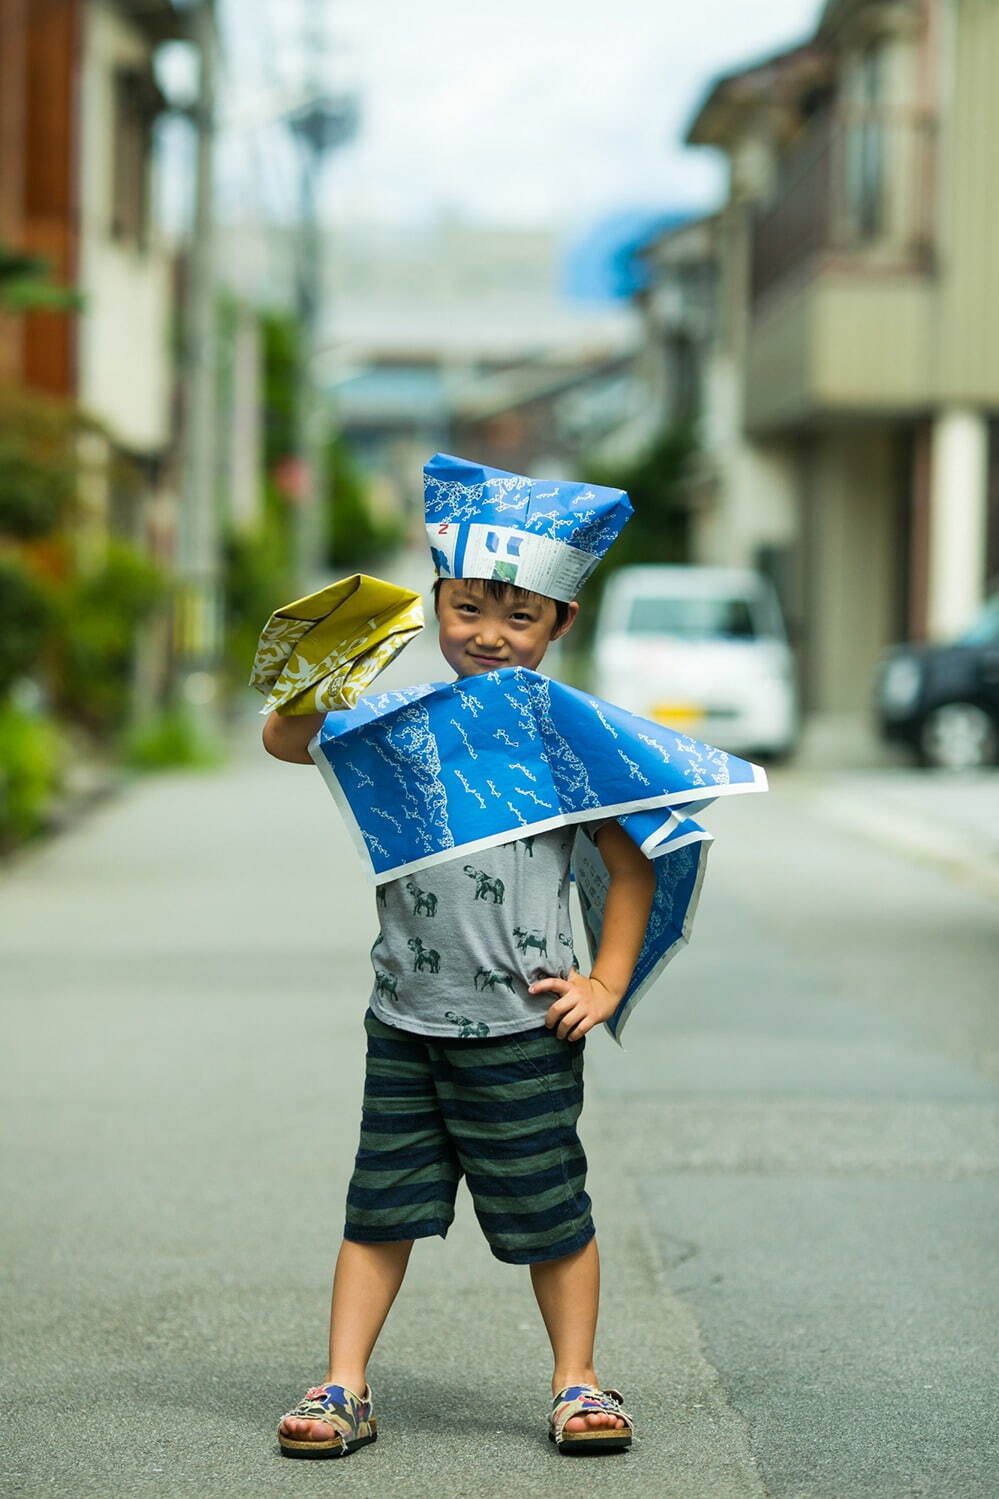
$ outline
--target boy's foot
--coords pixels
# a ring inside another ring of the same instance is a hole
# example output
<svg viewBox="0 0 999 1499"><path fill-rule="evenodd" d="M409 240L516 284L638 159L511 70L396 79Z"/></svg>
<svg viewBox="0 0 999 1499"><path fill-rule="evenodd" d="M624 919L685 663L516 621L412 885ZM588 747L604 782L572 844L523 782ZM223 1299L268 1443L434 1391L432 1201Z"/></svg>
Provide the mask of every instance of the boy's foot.
<svg viewBox="0 0 999 1499"><path fill-rule="evenodd" d="M554 1394L549 1422L549 1435L561 1452L616 1451L630 1447L634 1429L633 1420L624 1409L621 1395L615 1390L604 1390L593 1384L583 1383L567 1386Z"/></svg>
<svg viewBox="0 0 999 1499"><path fill-rule="evenodd" d="M572 1416L565 1422L565 1430L573 1432L605 1427L616 1428L624 1427L627 1423L624 1419L608 1411L594 1411ZM570 1379L564 1384L557 1386L553 1380L553 1400L564 1399L568 1388L581 1389L599 1389L595 1375L592 1380L578 1379Z"/></svg>
<svg viewBox="0 0 999 1499"><path fill-rule="evenodd" d="M298 1406L283 1417L278 1428L279 1445L285 1456L343 1456L356 1448L376 1439L377 1423L373 1415L370 1387L366 1385L361 1396L346 1387L330 1383L310 1388Z"/></svg>
<svg viewBox="0 0 999 1499"><path fill-rule="evenodd" d="M281 1419L278 1433L295 1442L329 1444L331 1437L330 1423L290 1412ZM567 1433L604 1428L625 1428L628 1424L626 1419L610 1411L596 1410L569 1417L564 1426ZM367 1386L358 1399L370 1404L371 1399L370 1390Z"/></svg>
<svg viewBox="0 0 999 1499"><path fill-rule="evenodd" d="M330 1428L328 1423L286 1415L282 1420L279 1426L279 1433L297 1441L313 1441L317 1442L330 1440Z"/></svg>
<svg viewBox="0 0 999 1499"><path fill-rule="evenodd" d="M566 1430L572 1432L589 1429L598 1429L602 1427L622 1428L627 1424L622 1418L607 1412L592 1412L582 1416L574 1416L569 1418L565 1425Z"/></svg>

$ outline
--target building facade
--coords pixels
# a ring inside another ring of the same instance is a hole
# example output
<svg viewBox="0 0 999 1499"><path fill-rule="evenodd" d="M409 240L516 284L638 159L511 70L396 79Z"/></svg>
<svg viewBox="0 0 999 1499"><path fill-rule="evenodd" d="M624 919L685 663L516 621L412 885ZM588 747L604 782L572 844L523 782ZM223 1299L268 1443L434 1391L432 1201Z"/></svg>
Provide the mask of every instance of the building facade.
<svg viewBox="0 0 999 1499"><path fill-rule="evenodd" d="M80 524L81 541L97 547L111 533L167 557L171 547L173 504L169 468L174 436L175 363L172 338L176 293L173 255L158 236L151 205L154 129L165 104L154 77L153 54L159 43L182 35L181 18L167 0L0 0L0 240L10 249L44 256L56 281L82 294L80 313L33 312L6 319L0 334L0 379L73 402L99 425L85 457ZM128 461L131 480L126 489L115 481L119 458Z"/></svg>
<svg viewBox="0 0 999 1499"><path fill-rule="evenodd" d="M892 640L950 637L966 624L999 567L999 444L999 308L990 283L999 199L999 162L991 145L999 125L999 8L987 0L828 0L814 38L802 46L715 81L692 122L689 141L723 150L729 165L729 197L712 224L717 283L699 418L704 456L692 500L696 560L762 565L776 577L798 632L805 702L816 711L851 712L866 705L877 658Z"/></svg>

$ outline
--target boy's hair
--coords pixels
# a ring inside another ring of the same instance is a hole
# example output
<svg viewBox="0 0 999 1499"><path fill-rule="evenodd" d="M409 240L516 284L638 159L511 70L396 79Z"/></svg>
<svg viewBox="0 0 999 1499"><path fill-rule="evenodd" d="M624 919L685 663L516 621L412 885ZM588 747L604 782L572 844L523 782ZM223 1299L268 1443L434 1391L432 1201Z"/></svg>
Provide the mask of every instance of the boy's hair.
<svg viewBox="0 0 999 1499"><path fill-rule="evenodd" d="M526 601L540 600L553 603L556 611L555 629L561 628L569 617L569 607L567 602L535 593L503 580L474 578L460 580L475 591L480 592L499 602L522 599ZM437 578L433 587L433 593L435 613L439 611L439 592L444 579Z"/></svg>

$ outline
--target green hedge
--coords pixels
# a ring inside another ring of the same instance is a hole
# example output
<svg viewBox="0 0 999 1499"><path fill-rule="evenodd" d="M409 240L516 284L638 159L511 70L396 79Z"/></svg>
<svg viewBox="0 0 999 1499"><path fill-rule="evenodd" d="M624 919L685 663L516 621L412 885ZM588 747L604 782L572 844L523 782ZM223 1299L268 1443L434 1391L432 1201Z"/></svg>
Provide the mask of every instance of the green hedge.
<svg viewBox="0 0 999 1499"><path fill-rule="evenodd" d="M36 674L56 619L56 611L52 594L15 554L0 555L0 701L19 678Z"/></svg>
<svg viewBox="0 0 999 1499"><path fill-rule="evenodd" d="M137 627L165 602L169 583L164 573L138 551L120 543L111 543L101 569L71 582L60 595L56 676L53 689L58 708L98 738L107 741L128 721Z"/></svg>
<svg viewBox="0 0 999 1499"><path fill-rule="evenodd" d="M24 712L8 703L0 706L0 849L7 850L28 839L43 828L61 780L62 758L59 733L56 725L46 718Z"/></svg>

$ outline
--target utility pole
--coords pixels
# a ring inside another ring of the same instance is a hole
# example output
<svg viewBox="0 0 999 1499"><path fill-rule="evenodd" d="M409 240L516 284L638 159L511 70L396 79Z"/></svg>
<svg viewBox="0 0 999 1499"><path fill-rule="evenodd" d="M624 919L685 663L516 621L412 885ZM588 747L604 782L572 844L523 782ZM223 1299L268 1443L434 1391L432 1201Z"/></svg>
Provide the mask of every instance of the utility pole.
<svg viewBox="0 0 999 1499"><path fill-rule="evenodd" d="M217 348L214 198L215 95L218 39L214 0L199 0L191 15L191 34L201 60L198 97L190 113L197 131L195 195L189 265L182 367L185 391L182 494L178 554L179 590L175 625L182 699L206 737L213 738L218 729L222 619L218 510L216 492L216 392Z"/></svg>
<svg viewBox="0 0 999 1499"><path fill-rule="evenodd" d="M298 325L298 359L296 413L297 478L294 519L294 571L299 594L309 591L324 560L326 534L324 502L328 482L324 461L329 429L326 399L318 378L316 357L323 330L323 239L318 197L323 168L332 151L352 138L358 126L357 96L349 93L334 94L329 87L329 37L325 21L329 0L304 0L305 104L285 117L300 153L299 210L296 279L296 314Z"/></svg>

